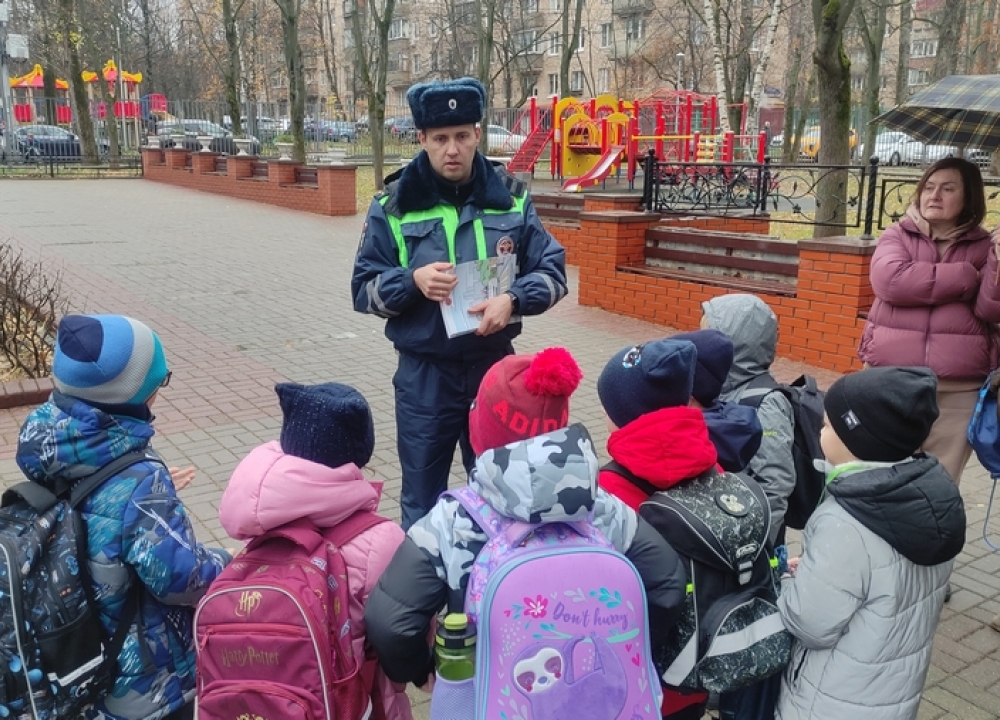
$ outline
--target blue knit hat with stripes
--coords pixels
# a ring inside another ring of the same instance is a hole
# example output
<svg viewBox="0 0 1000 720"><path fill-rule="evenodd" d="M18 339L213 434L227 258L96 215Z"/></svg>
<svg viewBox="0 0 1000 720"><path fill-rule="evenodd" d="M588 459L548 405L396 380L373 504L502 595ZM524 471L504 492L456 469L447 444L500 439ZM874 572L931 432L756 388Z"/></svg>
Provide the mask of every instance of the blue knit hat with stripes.
<svg viewBox="0 0 1000 720"><path fill-rule="evenodd" d="M120 315L67 315L59 322L52 370L55 389L69 396L91 403L102 405L144 404L161 385L168 373L167 363L160 339L154 331L140 321Z"/></svg>

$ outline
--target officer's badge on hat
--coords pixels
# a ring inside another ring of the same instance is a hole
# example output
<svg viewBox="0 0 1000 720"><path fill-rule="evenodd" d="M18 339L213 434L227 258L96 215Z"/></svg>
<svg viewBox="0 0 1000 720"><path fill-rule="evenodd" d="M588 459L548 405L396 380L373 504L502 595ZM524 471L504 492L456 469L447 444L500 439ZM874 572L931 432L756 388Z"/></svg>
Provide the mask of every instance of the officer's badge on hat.
<svg viewBox="0 0 1000 720"><path fill-rule="evenodd" d="M470 77L454 80L423 83L412 86L407 93L407 98L416 127L421 130L479 123L483 118L486 99L485 89L479 81Z"/></svg>

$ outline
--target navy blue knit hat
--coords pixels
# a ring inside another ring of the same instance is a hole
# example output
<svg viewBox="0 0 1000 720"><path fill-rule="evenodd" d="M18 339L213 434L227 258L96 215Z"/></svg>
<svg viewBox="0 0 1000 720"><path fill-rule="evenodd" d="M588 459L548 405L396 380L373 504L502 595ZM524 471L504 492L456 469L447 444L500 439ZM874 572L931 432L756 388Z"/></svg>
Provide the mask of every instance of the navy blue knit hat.
<svg viewBox="0 0 1000 720"><path fill-rule="evenodd" d="M327 383L307 386L294 383L280 383L275 388L284 417L280 438L280 444L284 453L334 468L353 462L359 469L369 462L374 449L374 427L369 405L363 396L354 388L338 383Z"/></svg>
<svg viewBox="0 0 1000 720"><path fill-rule="evenodd" d="M608 416L617 427L624 427L643 415L663 408L688 405L691 395L697 352L693 343L669 338L624 348L611 358L598 378L597 389L600 400Z"/></svg>
<svg viewBox="0 0 1000 720"><path fill-rule="evenodd" d="M465 77L455 80L422 83L412 86L407 93L407 98L416 127L421 130L479 123L483 119L486 100L486 93L483 85L477 79Z"/></svg>
<svg viewBox="0 0 1000 720"><path fill-rule="evenodd" d="M162 345L157 334L141 321L119 315L66 315L59 322L53 358L53 382L58 391L87 402L105 405L140 404L146 402L167 378L168 370Z"/></svg>
<svg viewBox="0 0 1000 720"><path fill-rule="evenodd" d="M718 398L732 366L734 355L734 347L730 338L719 330L705 329L697 331L677 334L671 337L675 340L685 340L693 343L697 350L697 359L695 369L692 396L704 407L712 406Z"/></svg>

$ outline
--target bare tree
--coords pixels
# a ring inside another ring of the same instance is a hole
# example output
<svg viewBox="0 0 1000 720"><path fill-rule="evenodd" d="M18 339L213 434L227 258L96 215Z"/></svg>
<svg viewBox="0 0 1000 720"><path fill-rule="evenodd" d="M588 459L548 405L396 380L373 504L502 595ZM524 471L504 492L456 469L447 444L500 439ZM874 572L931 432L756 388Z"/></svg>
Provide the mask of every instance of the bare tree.
<svg viewBox="0 0 1000 720"><path fill-rule="evenodd" d="M900 18L897 63L895 83L895 100L897 104L901 103L908 97L908 70L911 46L912 22L911 3L905 0L900 4Z"/></svg>
<svg viewBox="0 0 1000 720"><path fill-rule="evenodd" d="M965 23L966 11L966 0L949 0L942 4L941 8L937 15L936 22L938 29L938 47L936 57L930 73L930 80L937 80L957 72L960 52L961 33Z"/></svg>
<svg viewBox="0 0 1000 720"><path fill-rule="evenodd" d="M866 69L863 105L869 119L875 118L881 111L880 96L880 73L884 41L886 36L888 4L892 0L869 0L856 5L856 13L860 33L866 56ZM865 135L862 141L869 155L874 152L877 133L877 126L869 121L864 128Z"/></svg>
<svg viewBox="0 0 1000 720"><path fill-rule="evenodd" d="M388 60L388 36L395 9L395 0L368 0L367 4L357 0L349 0L354 3L351 28L354 50L354 76L360 80L368 99L368 114L372 145L373 161L376 188L381 189L383 185L386 79Z"/></svg>
<svg viewBox="0 0 1000 720"><path fill-rule="evenodd" d="M853 11L855 0L812 0L812 10L816 41L816 46L813 58L817 69L817 80L821 137L818 161L822 165L847 165L850 159L849 135L851 102L850 61L844 49L843 40L844 29ZM817 188L817 209L823 222L843 224L846 218L847 171L822 173ZM841 228L817 224L814 228L814 237L828 237L843 232Z"/></svg>

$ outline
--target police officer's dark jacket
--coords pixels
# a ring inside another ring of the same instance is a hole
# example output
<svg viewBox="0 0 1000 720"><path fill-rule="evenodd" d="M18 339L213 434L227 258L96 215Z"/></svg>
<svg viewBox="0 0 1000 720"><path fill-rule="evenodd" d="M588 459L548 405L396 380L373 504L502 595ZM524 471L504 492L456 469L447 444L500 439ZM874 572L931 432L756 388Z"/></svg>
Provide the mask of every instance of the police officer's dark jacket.
<svg viewBox="0 0 1000 720"><path fill-rule="evenodd" d="M441 196L441 178L433 171L426 153L422 151L409 165L387 179L386 189L372 201L357 257L351 286L355 310L387 318L385 334L400 351L433 359L468 360L501 352L521 330L521 323L510 323L505 329L485 338L471 334L448 339L438 304L425 298L413 281L412 270L437 261L460 263L508 252L517 253L518 276L511 289L518 299L518 315L536 315L546 311L566 295L565 251L543 227L528 196L525 185L477 152L474 160L471 193L458 207Z"/></svg>

